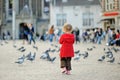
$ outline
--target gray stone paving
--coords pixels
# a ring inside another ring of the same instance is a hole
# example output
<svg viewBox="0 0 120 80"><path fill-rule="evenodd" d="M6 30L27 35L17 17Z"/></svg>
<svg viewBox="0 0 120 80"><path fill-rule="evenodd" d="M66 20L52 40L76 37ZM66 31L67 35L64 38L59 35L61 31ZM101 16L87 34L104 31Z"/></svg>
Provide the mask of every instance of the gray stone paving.
<svg viewBox="0 0 120 80"><path fill-rule="evenodd" d="M48 61L40 59L41 54L48 48L54 49L56 48L52 46L47 42L41 42L43 41L37 42L38 50L38 51L33 48L32 46L27 44L23 45L22 45L22 41L16 41L16 44L17 48L14 48L13 45L13 41L9 41L9 43L7 44L3 43L3 46L0 45L0 80L120 80L120 64L117 63L120 62L120 51L116 53L113 51L112 51L114 55L115 59L115 62L113 63L108 63L107 60L109 59L105 59L103 62L99 62L96 60L98 60L100 56L104 55L104 51L103 48L107 48L109 46L105 46L105 44L103 41L102 45L95 44L89 43L84 43L74 44L74 47L75 51L79 49L82 54L85 51L87 51L87 48L91 48L91 47L95 46L92 51L88 51L89 55L87 59L80 58L80 60L76 61L75 62L72 58L72 68L71 75L66 75L61 73L59 58L59 52L55 52L55 53L50 52L50 56L52 57L56 57L56 60L52 63ZM15 61L16 61L18 57L22 56L23 54L27 55L31 50L32 53L35 52L37 53L35 61L31 62L27 60L22 64L16 64ZM26 51L25 52L21 52L17 50L17 49L22 46L26 47ZM54 42L53 44L60 46L58 43ZM120 49L120 47L115 47L119 49ZM111 48L110 46L109 48Z"/></svg>

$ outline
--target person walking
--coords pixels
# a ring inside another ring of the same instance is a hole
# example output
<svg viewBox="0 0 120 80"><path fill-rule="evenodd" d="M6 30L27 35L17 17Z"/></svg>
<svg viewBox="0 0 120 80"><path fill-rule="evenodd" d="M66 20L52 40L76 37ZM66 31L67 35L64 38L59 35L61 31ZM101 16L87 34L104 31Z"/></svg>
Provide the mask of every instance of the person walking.
<svg viewBox="0 0 120 80"><path fill-rule="evenodd" d="M23 34L24 32L23 37L23 44L25 44L25 39L28 43L28 39L29 29L26 22L25 24L24 22L23 29Z"/></svg>
<svg viewBox="0 0 120 80"><path fill-rule="evenodd" d="M49 30L48 32L49 34L49 40L51 44L53 42L54 32L54 25L52 25Z"/></svg>
<svg viewBox="0 0 120 80"><path fill-rule="evenodd" d="M34 28L32 24L28 24L29 30L29 44L31 44L32 40L35 45L35 41L33 37L34 33Z"/></svg>
<svg viewBox="0 0 120 80"><path fill-rule="evenodd" d="M70 33L72 32L72 25L70 24L65 24L63 27L63 31L64 33L60 36L59 43L61 44L60 53L60 61L61 65L60 66L62 69L62 73L65 73L69 75L70 73L71 75L70 71L72 70L71 67L71 60L73 56L74 58L74 50L73 46L75 39L74 34Z"/></svg>

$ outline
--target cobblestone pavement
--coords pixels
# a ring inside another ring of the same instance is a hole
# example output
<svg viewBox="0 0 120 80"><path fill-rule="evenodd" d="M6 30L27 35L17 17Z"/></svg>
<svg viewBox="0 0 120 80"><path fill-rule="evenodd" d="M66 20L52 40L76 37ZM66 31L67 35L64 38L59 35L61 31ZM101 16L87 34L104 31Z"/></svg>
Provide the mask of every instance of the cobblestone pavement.
<svg viewBox="0 0 120 80"><path fill-rule="evenodd" d="M61 71L60 67L59 52L50 52L50 56L52 57L56 57L55 61L52 63L46 60L44 60L40 59L40 57L44 51L50 48L53 49L59 49L54 46L54 45L60 46L59 44L55 42L52 44L54 44L52 47L49 42L43 42L41 41L37 42L36 46L38 47L38 50L34 49L32 45L27 45L29 44L22 45L22 41L18 40L20 41L12 42L14 41L8 41L8 43L1 42L4 44L2 45L0 45L0 80L120 80L120 64L118 64L120 61L120 51L116 52L113 50L112 49L113 55L114 58L115 56L115 61L112 63L106 62L110 59L108 58L104 58L106 59L102 62L97 61L101 56L105 55L104 51L104 47L105 49L110 48L110 49L114 47L112 46L105 46L105 45L104 41L101 45L89 43L82 43L74 44L74 47L75 51L80 50L80 54L84 54L84 51L87 51L89 54L87 58L85 59L84 60L82 55L79 60L75 61L73 57L72 62L72 68L71 75L62 74ZM36 52L36 56L35 60L31 62L32 61L25 60L23 64L18 64L14 62L17 61L18 57L22 56L23 54L26 55L30 52L32 53ZM18 48L22 47L20 46L24 46L26 50L27 51L23 52L18 51ZM16 45L16 49L14 45L14 48L13 46L14 42ZM120 49L120 47L116 47L114 48ZM91 50L87 50L87 48L91 48Z"/></svg>

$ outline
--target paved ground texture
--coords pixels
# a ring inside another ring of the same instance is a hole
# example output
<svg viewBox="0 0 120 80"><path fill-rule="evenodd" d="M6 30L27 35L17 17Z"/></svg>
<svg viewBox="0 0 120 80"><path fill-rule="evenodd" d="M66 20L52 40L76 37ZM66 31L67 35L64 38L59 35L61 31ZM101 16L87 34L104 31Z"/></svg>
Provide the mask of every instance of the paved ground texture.
<svg viewBox="0 0 120 80"><path fill-rule="evenodd" d="M76 56L72 59L72 68L71 75L62 74L61 71L60 67L59 52L55 51L56 52L49 52L50 56L52 57L56 57L55 61L52 64L51 62L46 60L40 59L40 57L44 51L50 48L53 49L59 49L54 46L56 45L60 47L60 45L59 44L55 42L53 44L55 45L50 45L50 43L46 42L39 41L36 45L38 48L38 50L34 49L32 45L27 45L29 44L22 45L22 41L18 41L14 42L12 41L8 41L8 43L2 42L2 44L0 46L0 80L120 80L120 64L118 64L120 61L120 50L119 52L120 47L114 47L119 51L115 52L115 50L111 48L113 48L113 46L105 46L105 45L104 41L101 45L89 43L82 43L74 44L74 47L75 51L80 50L80 54L84 54L84 51L87 51L89 55L88 56L87 58L83 59L83 55L81 55L79 60L74 60L74 59ZM32 62L25 59L25 60L23 64L19 64L15 63L19 57L23 55L23 54L26 55L30 52L32 53L36 52L36 56L34 61L32 61ZM105 51L109 51L107 49L109 47L113 54L113 57L115 57L115 61L112 63L106 62L110 59L106 57L105 58L102 62L98 61L99 58L104 55L107 56L107 54L105 54ZM24 46L26 50L27 51L21 52L17 49L21 47L22 46ZM13 44L15 44L17 45L13 47ZM90 48L90 50L87 49Z"/></svg>

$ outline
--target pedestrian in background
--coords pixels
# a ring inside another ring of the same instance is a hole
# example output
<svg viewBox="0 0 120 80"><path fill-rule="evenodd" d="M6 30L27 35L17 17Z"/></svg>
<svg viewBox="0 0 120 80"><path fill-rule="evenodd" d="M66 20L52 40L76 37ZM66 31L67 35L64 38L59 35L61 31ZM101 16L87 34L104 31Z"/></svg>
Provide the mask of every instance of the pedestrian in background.
<svg viewBox="0 0 120 80"><path fill-rule="evenodd" d="M23 39L23 43L24 45L26 40L28 43L28 39L29 29L26 22L25 24L24 22L23 29L24 29L23 34L24 32Z"/></svg>
<svg viewBox="0 0 120 80"><path fill-rule="evenodd" d="M74 34L70 33L72 32L72 25L70 24L65 24L63 27L63 32L64 32L60 37L59 42L61 45L60 54L60 58L61 66L60 66L62 69L62 73L65 73L69 75L70 74L72 73L70 73L71 69L71 60L73 56L74 58L74 50L73 46L75 39Z"/></svg>
<svg viewBox="0 0 120 80"><path fill-rule="evenodd" d="M51 44L53 42L54 32L54 25L52 25L48 31L49 35L49 40Z"/></svg>
<svg viewBox="0 0 120 80"><path fill-rule="evenodd" d="M28 24L29 32L29 44L31 44L32 40L35 45L34 33L34 28L32 24Z"/></svg>

